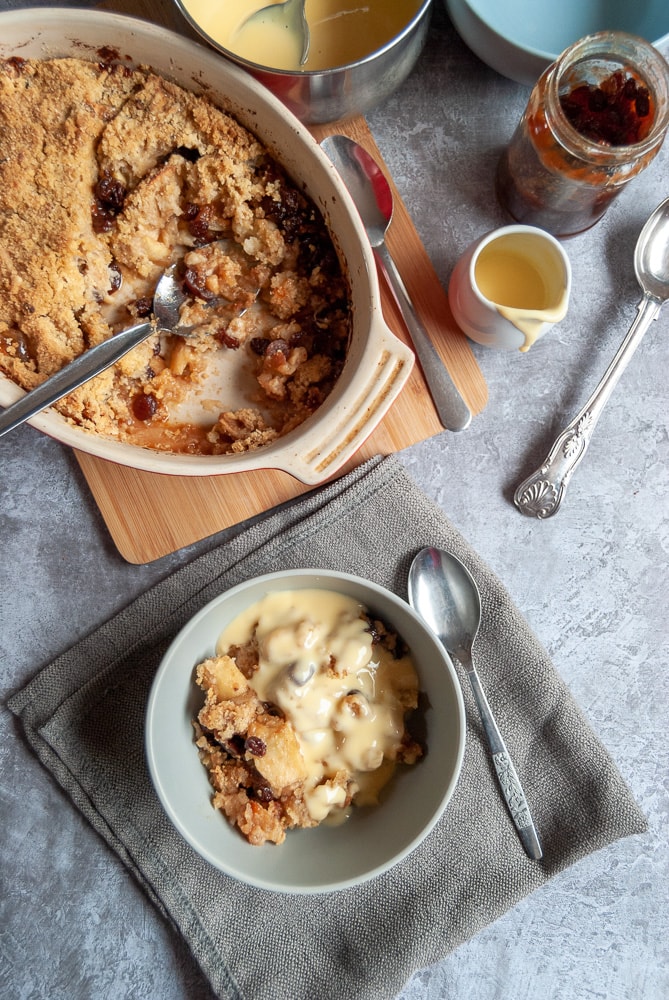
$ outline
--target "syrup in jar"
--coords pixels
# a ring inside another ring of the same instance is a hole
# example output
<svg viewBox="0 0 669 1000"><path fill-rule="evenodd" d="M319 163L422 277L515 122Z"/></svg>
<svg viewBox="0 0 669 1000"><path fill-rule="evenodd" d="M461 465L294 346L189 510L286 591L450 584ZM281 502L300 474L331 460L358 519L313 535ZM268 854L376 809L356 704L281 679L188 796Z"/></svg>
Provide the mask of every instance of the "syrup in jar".
<svg viewBox="0 0 669 1000"><path fill-rule="evenodd" d="M580 233L597 222L625 185L649 165L660 149L669 125L669 65L656 49L644 40L618 32L601 32L582 39L566 50L542 75L532 91L526 109L509 144L499 160L496 183L498 199L516 221L542 228L560 238Z"/></svg>

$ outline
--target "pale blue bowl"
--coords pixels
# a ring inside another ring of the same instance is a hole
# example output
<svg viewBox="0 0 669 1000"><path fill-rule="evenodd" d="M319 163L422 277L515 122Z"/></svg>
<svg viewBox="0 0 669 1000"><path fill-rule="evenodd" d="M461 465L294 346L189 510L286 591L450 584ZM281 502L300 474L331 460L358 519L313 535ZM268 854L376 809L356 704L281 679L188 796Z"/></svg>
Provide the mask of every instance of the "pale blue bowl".
<svg viewBox="0 0 669 1000"><path fill-rule="evenodd" d="M669 0L550 0L546 3L536 0L444 0L452 22L468 47L486 64L504 76L531 87L547 66L575 41L598 31L615 30L638 36L654 44L666 57L669 46Z"/></svg>

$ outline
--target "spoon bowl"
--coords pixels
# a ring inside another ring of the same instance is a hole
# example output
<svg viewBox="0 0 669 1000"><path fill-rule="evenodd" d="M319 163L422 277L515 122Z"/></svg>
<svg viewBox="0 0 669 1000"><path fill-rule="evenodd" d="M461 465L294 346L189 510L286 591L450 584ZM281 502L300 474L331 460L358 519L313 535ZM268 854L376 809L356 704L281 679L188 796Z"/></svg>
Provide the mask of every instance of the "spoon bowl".
<svg viewBox="0 0 669 1000"><path fill-rule="evenodd" d="M428 333L420 321L402 279L386 245L385 236L393 216L393 197L391 188L382 170L365 148L347 136L338 134L324 138L321 147L337 169L356 205L380 269L394 294L409 332L437 413L444 427L452 431L461 431L469 425L472 414L452 380Z"/></svg>
<svg viewBox="0 0 669 1000"><path fill-rule="evenodd" d="M183 323L181 317L182 308L188 301L198 297L198 290L188 289L181 274L181 261L176 262L167 268L157 283L152 306L154 319L138 323L116 334L86 351L40 385L6 408L0 415L0 436L5 435L113 365L158 330L186 337L205 322L207 312L223 307L226 321L243 314L256 298L259 290L244 272L244 260L251 260L233 240L220 240L208 245L214 252L219 252L228 257L233 256L239 260L242 268L242 278L240 282L241 301L231 302L221 297L207 298L191 319L196 321Z"/></svg>
<svg viewBox="0 0 669 1000"><path fill-rule="evenodd" d="M481 604L479 590L472 576L462 562L450 554L434 548L424 548L415 558L410 569L408 585L410 602L449 652L465 665L472 662L472 650L479 628L481 617Z"/></svg>
<svg viewBox="0 0 669 1000"><path fill-rule="evenodd" d="M635 249L634 260L635 274L643 292L662 304L669 299L669 198L661 203L648 219L640 233Z"/></svg>
<svg viewBox="0 0 669 1000"><path fill-rule="evenodd" d="M271 3L261 8L247 17L239 27L235 34L236 38L250 29L263 29L269 33L284 32L294 40L299 57L299 66L304 65L308 58L310 47L310 32L305 13L305 6L306 0L284 0L280 3Z"/></svg>
<svg viewBox="0 0 669 1000"><path fill-rule="evenodd" d="M233 239L222 239L206 244L206 250L214 256L214 267L216 257L237 261L240 268L235 299L231 300L221 295L212 297L205 289L189 283L188 273L184 271L183 260L178 260L167 268L158 281L154 294L152 309L156 328L163 332L185 337L191 336L207 322L209 313L225 318L227 322L244 314L259 294L259 288L249 271L255 263ZM189 302L198 305L182 314L182 308ZM116 334L114 340L121 335Z"/></svg>
<svg viewBox="0 0 669 1000"><path fill-rule="evenodd" d="M626 336L593 393L575 417L558 436L541 466L520 483L514 494L514 504L523 515L544 519L554 515L560 507L572 475L584 456L604 407L643 337L659 314L661 307L669 298L669 197L655 209L642 228L635 247L634 260L635 274L644 294L637 308L637 314Z"/></svg>
<svg viewBox="0 0 669 1000"><path fill-rule="evenodd" d="M411 565L408 580L408 591L410 603L449 652L460 661L467 673L492 755L492 759L503 795L520 840L528 856L536 861L542 858L542 850L520 781L488 702L473 662L472 652L481 622L481 600L477 584L469 571L457 557L438 548L428 547L418 552Z"/></svg>

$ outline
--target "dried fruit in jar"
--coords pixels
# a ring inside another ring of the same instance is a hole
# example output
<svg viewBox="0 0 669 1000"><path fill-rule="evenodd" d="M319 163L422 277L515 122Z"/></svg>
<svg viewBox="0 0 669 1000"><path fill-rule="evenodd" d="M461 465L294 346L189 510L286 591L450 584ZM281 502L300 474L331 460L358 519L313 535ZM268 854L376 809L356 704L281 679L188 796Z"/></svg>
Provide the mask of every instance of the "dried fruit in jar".
<svg viewBox="0 0 669 1000"><path fill-rule="evenodd" d="M583 83L561 96L560 103L566 118L579 133L595 142L616 146L632 145L641 141L648 133L652 120L652 104L649 89L634 77L620 70L603 79L598 85Z"/></svg>

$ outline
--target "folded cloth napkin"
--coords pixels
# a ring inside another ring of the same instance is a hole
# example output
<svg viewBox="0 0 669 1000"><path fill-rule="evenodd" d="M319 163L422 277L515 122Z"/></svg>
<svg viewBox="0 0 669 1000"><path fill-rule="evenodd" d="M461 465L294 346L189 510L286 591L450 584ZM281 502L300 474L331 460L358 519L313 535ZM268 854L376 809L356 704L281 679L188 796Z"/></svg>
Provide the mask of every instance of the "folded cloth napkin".
<svg viewBox="0 0 669 1000"><path fill-rule="evenodd" d="M438 960L566 866L621 837L645 830L645 821L607 753L595 737L545 653L497 579L394 458L374 459L355 471L250 525L230 540L175 572L48 666L12 698L9 707L20 719L37 755L187 941L218 996L227 1000L335 1000L389 998L397 994L413 971ZM482 594L483 620L477 643L477 664L528 796L545 854L540 864L525 856L498 790L474 705L463 675L468 724L466 755L460 780L444 817L422 845L391 871L356 888L312 896L286 895L249 887L218 872L191 850L170 825L152 788L143 753L144 713L149 687L161 657L173 636L199 608L230 586L264 572L301 567L329 568L364 576L405 596L408 567L415 552L424 545L438 545L459 555L474 574Z"/></svg>

